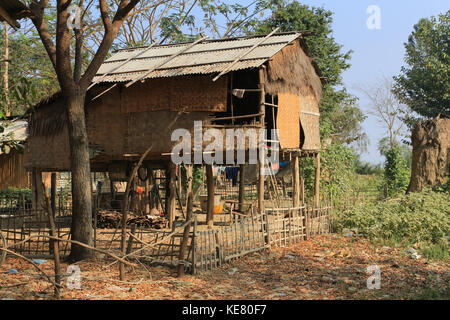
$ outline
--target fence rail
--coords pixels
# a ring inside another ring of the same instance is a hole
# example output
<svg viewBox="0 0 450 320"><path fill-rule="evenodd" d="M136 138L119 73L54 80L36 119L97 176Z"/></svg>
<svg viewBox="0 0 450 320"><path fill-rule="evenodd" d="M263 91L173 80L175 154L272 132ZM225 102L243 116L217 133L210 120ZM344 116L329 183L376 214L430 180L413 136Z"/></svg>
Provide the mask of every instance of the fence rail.
<svg viewBox="0 0 450 320"><path fill-rule="evenodd" d="M273 245L283 247L308 238L308 237L329 232L329 211L330 207L320 208L305 207L289 208L268 209L259 215L255 215L239 219L236 215L234 222L228 226L222 226L216 229L197 231L194 222L192 258L193 274L198 270L210 270L232 260L243 256L253 252L260 251Z"/></svg>
<svg viewBox="0 0 450 320"><path fill-rule="evenodd" d="M213 229L199 230L196 215L191 226L184 256L180 258L180 249L182 245L183 229L180 224L172 230L157 230L134 226L127 226L129 233L127 251L128 257L146 260L150 262L175 266L183 262L187 271L194 273L198 270L209 270L251 253L260 251L271 246L286 246L305 239L312 236L329 232L329 207L320 208L304 207L267 209L261 214L230 214L231 222L227 225L217 226ZM29 257L51 256L51 249L49 237L50 229L47 213L43 211L27 210L23 209L13 213L0 215L0 229L8 246L13 245L15 251ZM120 252L121 233L118 229L114 230L95 229L94 246L101 249ZM59 238L70 239L70 229L72 217L63 211L57 211L55 218L56 233ZM65 242L60 248L60 254L64 256L70 253L71 246L69 242Z"/></svg>

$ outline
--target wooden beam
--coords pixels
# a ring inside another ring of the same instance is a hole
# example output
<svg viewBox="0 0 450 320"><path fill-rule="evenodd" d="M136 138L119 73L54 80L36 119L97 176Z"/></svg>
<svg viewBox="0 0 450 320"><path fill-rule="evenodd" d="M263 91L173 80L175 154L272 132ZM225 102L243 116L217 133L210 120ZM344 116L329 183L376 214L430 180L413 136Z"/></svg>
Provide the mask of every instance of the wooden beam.
<svg viewBox="0 0 450 320"><path fill-rule="evenodd" d="M125 65L130 61L137 58L148 51L155 46L155 43L154 43L149 46L149 47L135 55L128 58L116 67L113 68L102 75L98 80L94 82L89 86L87 90L88 90L93 86L96 84L101 82L107 75L112 73L116 71Z"/></svg>
<svg viewBox="0 0 450 320"><path fill-rule="evenodd" d="M277 27L270 33L265 37L259 41L249 49L247 50L237 58L216 76L213 80L214 82L219 79L222 75L226 74L236 63L250 53L260 45L262 44L268 39L277 31L278 31L280 27Z"/></svg>
<svg viewBox="0 0 450 320"><path fill-rule="evenodd" d="M14 19L11 16L0 4L0 16L14 28L17 29L21 27L19 23Z"/></svg>

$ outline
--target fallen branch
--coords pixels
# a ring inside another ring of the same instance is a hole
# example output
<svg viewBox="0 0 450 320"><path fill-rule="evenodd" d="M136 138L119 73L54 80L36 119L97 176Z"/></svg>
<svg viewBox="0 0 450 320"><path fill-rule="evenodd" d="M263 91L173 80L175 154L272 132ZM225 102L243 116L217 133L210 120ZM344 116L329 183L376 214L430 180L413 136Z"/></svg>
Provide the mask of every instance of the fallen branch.
<svg viewBox="0 0 450 320"><path fill-rule="evenodd" d="M35 236L31 236L26 239L27 241L31 240L35 238L48 238L54 240L63 242L67 242L79 245L98 252L108 255L114 259L124 263L130 266L136 267L137 265L128 261L127 261L120 257L106 250L101 249L93 247L90 246L75 240L72 240L60 238L48 235L37 235ZM0 250L1 249L8 252L9 253L14 251L7 250L6 248L1 248L0 246ZM8 246L8 248L15 246L16 245L10 245L12 246ZM22 243L26 240L22 241L20 242Z"/></svg>
<svg viewBox="0 0 450 320"><path fill-rule="evenodd" d="M61 239L56 237L46 235L48 236L45 237L59 241L66 242L68 242L82 246L95 251L106 254L117 260L116 262L118 261L130 266L136 267L137 265L127 261L122 258L119 257L114 254L102 249L95 248L78 241L74 240L65 239ZM42 237L42 236L43 235L39 236Z"/></svg>
<svg viewBox="0 0 450 320"><path fill-rule="evenodd" d="M123 258L126 258L135 254L143 250L148 247L153 247L161 243L171 236L177 233L177 229L179 228L183 228L189 224L193 222L190 220L191 221L187 221L182 225L176 228L175 230L168 234L162 239L154 243L146 243L136 237L130 233L126 233L140 243L144 245L143 247L138 249L123 256ZM116 261L115 261L106 266L103 266L103 268L108 268L118 262Z"/></svg>

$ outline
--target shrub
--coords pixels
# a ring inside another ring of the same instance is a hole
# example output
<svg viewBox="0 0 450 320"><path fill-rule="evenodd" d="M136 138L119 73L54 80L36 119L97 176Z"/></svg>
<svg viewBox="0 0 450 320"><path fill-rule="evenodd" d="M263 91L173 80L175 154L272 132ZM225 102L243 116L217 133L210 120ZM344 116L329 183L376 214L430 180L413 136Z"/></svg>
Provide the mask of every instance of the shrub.
<svg viewBox="0 0 450 320"><path fill-rule="evenodd" d="M340 231L344 228L356 228L359 232L372 239L377 240L386 240L396 242L404 242L409 244L424 243L438 244L443 248L448 248L447 237L450 233L450 210L449 193L440 193L429 190L425 190L419 193L411 193L403 196L397 200L384 201L375 203L365 203L347 211L335 214L334 221L336 230Z"/></svg>
<svg viewBox="0 0 450 320"><path fill-rule="evenodd" d="M386 156L385 169L384 173L385 185L384 185L386 193L385 196L390 197L394 196L400 193L404 193L407 189L410 177L410 170L399 146L395 146L387 151Z"/></svg>

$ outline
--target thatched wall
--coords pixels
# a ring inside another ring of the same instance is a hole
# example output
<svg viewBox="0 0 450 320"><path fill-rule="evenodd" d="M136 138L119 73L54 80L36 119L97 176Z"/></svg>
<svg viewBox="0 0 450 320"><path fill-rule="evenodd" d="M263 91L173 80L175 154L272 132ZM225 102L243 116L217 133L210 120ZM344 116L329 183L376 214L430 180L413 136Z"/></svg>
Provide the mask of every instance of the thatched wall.
<svg viewBox="0 0 450 320"><path fill-rule="evenodd" d="M308 95L302 95L299 97L300 101L300 121L301 125L304 135L304 140L301 147L302 150L320 150L321 146L319 124L319 106L317 101L314 95L311 93Z"/></svg>
<svg viewBox="0 0 450 320"><path fill-rule="evenodd" d="M169 159L160 155L169 152L174 144L170 141L172 131L177 128L193 129L194 120L205 120L211 112L225 111L227 100L227 78L223 77L220 81L212 82L209 76L190 76L185 77L158 79L151 79L128 88L118 86L96 99L88 103L86 110L87 128L93 163L108 162L115 160L130 160L130 155L144 153L151 144L153 148L148 159L160 160ZM26 151L26 166L30 168L34 167L46 170L68 170L70 167L68 135L63 101L56 95L39 106L30 116L29 136L28 141L29 146ZM97 88L90 93L90 98L109 87ZM178 110L186 112L178 115Z"/></svg>
<svg viewBox="0 0 450 320"><path fill-rule="evenodd" d="M23 156L22 154L14 150L13 150L8 154L0 154L0 191L9 187L22 188L30 188L30 181L28 172L25 170Z"/></svg>
<svg viewBox="0 0 450 320"><path fill-rule="evenodd" d="M277 124L279 129L285 131L280 136L280 143L282 148L298 148L299 136L296 134L300 131L298 123L289 117L294 117L300 121L304 132L305 137L301 147L304 150L320 150L319 117L314 114L319 114L319 106L322 90L322 83L313 65L311 58L306 55L299 40L286 47L269 61L265 81L265 90L270 94L274 95L278 94L280 107L278 111L278 117ZM296 110L287 110L288 105ZM294 100L297 95L298 102Z"/></svg>
<svg viewBox="0 0 450 320"><path fill-rule="evenodd" d="M300 100L298 95L290 93L279 93L278 98L277 128L279 129L279 135L280 147L283 149L292 149L300 147Z"/></svg>

